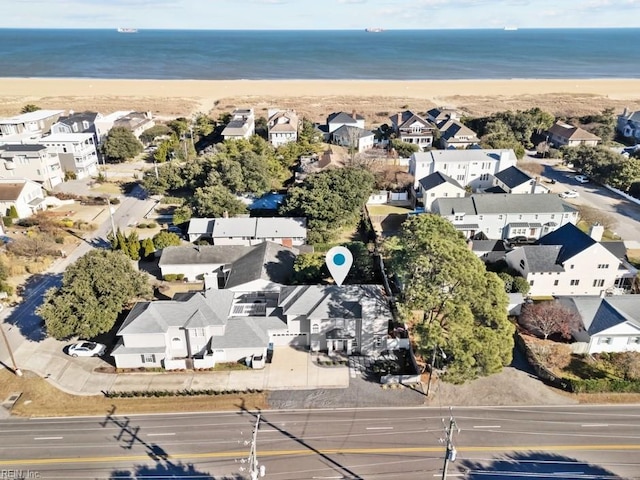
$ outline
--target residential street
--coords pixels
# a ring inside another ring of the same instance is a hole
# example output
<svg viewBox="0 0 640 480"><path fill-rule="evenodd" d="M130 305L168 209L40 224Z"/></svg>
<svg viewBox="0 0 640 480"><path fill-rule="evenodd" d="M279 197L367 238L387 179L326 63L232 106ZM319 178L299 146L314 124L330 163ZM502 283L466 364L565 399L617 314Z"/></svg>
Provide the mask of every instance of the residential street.
<svg viewBox="0 0 640 480"><path fill-rule="evenodd" d="M43 478L128 478L134 474L213 478L249 478L247 459L257 412L130 416L108 415L102 418L13 419L0 422L0 468L36 472ZM640 406L523 407L456 408L453 412L459 432L454 428L453 442L458 454L448 471L450 478L526 478L591 479L640 478ZM318 479L419 479L440 477L443 461L444 426L448 425L450 412L445 408L407 408L403 409L349 409L302 411L263 411L257 441L257 459L266 469L266 478L287 480Z"/></svg>

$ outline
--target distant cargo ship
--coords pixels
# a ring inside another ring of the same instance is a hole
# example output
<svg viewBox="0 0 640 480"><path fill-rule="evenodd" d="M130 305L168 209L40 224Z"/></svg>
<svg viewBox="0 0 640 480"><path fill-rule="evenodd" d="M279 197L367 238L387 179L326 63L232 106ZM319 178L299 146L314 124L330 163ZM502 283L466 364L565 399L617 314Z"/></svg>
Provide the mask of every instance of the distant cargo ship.
<svg viewBox="0 0 640 480"><path fill-rule="evenodd" d="M133 28L119 28L116 30L120 33L137 33L138 31L137 29Z"/></svg>
<svg viewBox="0 0 640 480"><path fill-rule="evenodd" d="M384 31L384 29L379 27L369 27L371 28L366 28L365 31L371 33L379 33Z"/></svg>
<svg viewBox="0 0 640 480"><path fill-rule="evenodd" d="M504 29L506 31L517 31L518 29L518 27L514 26L505 26Z"/></svg>

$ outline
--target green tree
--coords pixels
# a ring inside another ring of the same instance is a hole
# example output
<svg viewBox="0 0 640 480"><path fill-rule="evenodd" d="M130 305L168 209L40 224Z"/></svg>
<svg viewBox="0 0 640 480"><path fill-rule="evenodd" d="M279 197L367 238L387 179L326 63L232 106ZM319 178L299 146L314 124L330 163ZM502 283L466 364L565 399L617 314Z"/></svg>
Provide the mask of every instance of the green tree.
<svg viewBox="0 0 640 480"><path fill-rule="evenodd" d="M140 141L146 144L153 142L156 138L162 136L169 135L174 131L166 125L158 124L142 132L140 136Z"/></svg>
<svg viewBox="0 0 640 480"><path fill-rule="evenodd" d="M632 158L628 158L603 146L594 147L582 145L578 147L563 147L562 150L564 162L573 164L578 169L595 180L626 192L631 186L635 182L640 178L640 159Z"/></svg>
<svg viewBox="0 0 640 480"><path fill-rule="evenodd" d="M155 251L155 246L152 239L148 237L144 239L143 239L141 243L142 253L143 258L149 258Z"/></svg>
<svg viewBox="0 0 640 480"><path fill-rule="evenodd" d="M153 244L156 250L161 250L167 247L172 246L178 246L182 244L180 237L176 234L170 232L162 231L153 236Z"/></svg>
<svg viewBox="0 0 640 480"><path fill-rule="evenodd" d="M306 217L309 230L308 239L309 243L326 242L332 240L341 227L354 225L359 219L363 208L373 188L374 178L372 174L366 170L353 167L349 167L341 169L334 169L309 175L302 184L289 190L289 195L281 209L282 215L291 216Z"/></svg>
<svg viewBox="0 0 640 480"><path fill-rule="evenodd" d="M140 260L140 254L141 246L137 232L132 231L127 238L127 247L128 247L126 252L129 257L133 260Z"/></svg>
<svg viewBox="0 0 640 480"><path fill-rule="evenodd" d="M430 358L434 349L441 348L447 355L445 379L457 383L498 372L511 361L514 328L507 318L508 297L505 292L504 284L495 273L486 271L484 264L469 249L465 240L447 220L435 215L425 214L411 217L404 223L401 235L385 242L384 250L390 257L390 263L404 287L398 307L404 317L417 319L413 327L418 352L425 358ZM421 312L418 317L413 312Z"/></svg>
<svg viewBox="0 0 640 480"><path fill-rule="evenodd" d="M297 285L303 285L324 283L326 278L329 274L326 267L324 255L316 253L304 253L297 256L294 262L293 271L292 284Z"/></svg>
<svg viewBox="0 0 640 480"><path fill-rule="evenodd" d="M528 281L524 278L520 276L513 277L512 290L510 290L514 293L520 293L524 295L528 294L530 289L530 285Z"/></svg>
<svg viewBox="0 0 640 480"><path fill-rule="evenodd" d="M195 117L194 134L199 138L203 138L208 136L212 134L216 126L216 122L206 114L200 113Z"/></svg>
<svg viewBox="0 0 640 480"><path fill-rule="evenodd" d="M7 210L7 216L12 219L16 219L20 217L19 216L17 209L15 205L11 205Z"/></svg>
<svg viewBox="0 0 640 480"><path fill-rule="evenodd" d="M511 293L513 288L514 277L509 274L510 273L505 272L501 272L497 274L498 276L503 282L505 286L505 292L507 293Z"/></svg>
<svg viewBox="0 0 640 480"><path fill-rule="evenodd" d="M375 280L373 261L373 257L366 244L360 241L355 241L344 244L350 251L353 257L353 264L344 282L348 284L372 284Z"/></svg>
<svg viewBox="0 0 640 480"><path fill-rule="evenodd" d="M192 199L191 205L195 214L200 217L220 217L226 214L233 216L246 212L246 206L238 199L225 187L221 185L214 185L196 189Z"/></svg>
<svg viewBox="0 0 640 480"><path fill-rule="evenodd" d="M135 270L128 257L121 252L95 249L89 252L69 267L64 274L61 287L47 290L43 304L36 311L45 321L48 334L60 340L75 336L90 338L110 330L113 326L119 314L137 297L149 297L152 292L145 275Z"/></svg>
<svg viewBox="0 0 640 480"><path fill-rule="evenodd" d="M23 106L20 112L22 114L28 113L40 110L42 109L38 106L34 104L27 104Z"/></svg>
<svg viewBox="0 0 640 480"><path fill-rule="evenodd" d="M192 209L187 204L182 206L178 207L174 210L173 215L173 222L175 225L179 225L188 221L192 218Z"/></svg>
<svg viewBox="0 0 640 480"><path fill-rule="evenodd" d="M412 154L420 150L419 146L416 144L405 142L399 139L395 138L391 140L391 147L397 152L398 156L402 158L406 158L411 157Z"/></svg>
<svg viewBox="0 0 640 480"><path fill-rule="evenodd" d="M142 152L143 148L141 143L133 134L130 130L125 127L113 127L110 131L104 143L103 148L104 154L109 158L118 162L122 162L135 157L137 155Z"/></svg>

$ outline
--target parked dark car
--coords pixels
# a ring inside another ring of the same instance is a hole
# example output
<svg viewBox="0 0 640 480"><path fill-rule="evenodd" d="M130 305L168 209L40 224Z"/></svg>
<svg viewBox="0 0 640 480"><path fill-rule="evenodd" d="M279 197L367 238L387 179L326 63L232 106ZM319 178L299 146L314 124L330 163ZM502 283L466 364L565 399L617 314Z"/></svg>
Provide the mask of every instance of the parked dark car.
<svg viewBox="0 0 640 480"><path fill-rule="evenodd" d="M270 364L272 361L274 351L274 347L273 343L269 343L268 346L266 356L266 363Z"/></svg>
<svg viewBox="0 0 640 480"><path fill-rule="evenodd" d="M508 238L507 242L512 245L528 245L532 244L537 240L533 238L529 238L525 236L514 236L516 237Z"/></svg>

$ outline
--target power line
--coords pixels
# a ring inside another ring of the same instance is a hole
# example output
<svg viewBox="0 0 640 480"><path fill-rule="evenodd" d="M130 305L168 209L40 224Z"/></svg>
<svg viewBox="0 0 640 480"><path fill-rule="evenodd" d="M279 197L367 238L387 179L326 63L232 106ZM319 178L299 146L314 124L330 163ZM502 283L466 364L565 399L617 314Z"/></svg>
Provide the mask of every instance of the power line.
<svg viewBox="0 0 640 480"><path fill-rule="evenodd" d="M446 435L444 441L446 446L443 469L442 476L442 480L446 480L449 463L455 461L457 453L455 448L453 444L453 434L454 428L459 433L461 432L456 423L452 413L451 413L448 426L445 429L445 433Z"/></svg>

